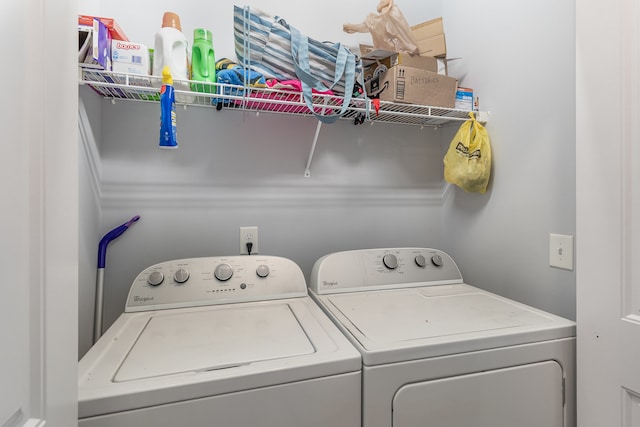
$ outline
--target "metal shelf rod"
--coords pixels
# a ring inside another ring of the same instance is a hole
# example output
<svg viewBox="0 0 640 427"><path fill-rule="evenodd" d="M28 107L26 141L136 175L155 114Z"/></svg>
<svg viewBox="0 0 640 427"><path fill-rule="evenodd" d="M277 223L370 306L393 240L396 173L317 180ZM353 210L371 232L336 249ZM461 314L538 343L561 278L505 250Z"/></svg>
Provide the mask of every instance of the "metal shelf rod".
<svg viewBox="0 0 640 427"><path fill-rule="evenodd" d="M306 177L310 177L310 167L314 154L322 123L322 122L318 120L314 137L313 141L307 162L304 175Z"/></svg>

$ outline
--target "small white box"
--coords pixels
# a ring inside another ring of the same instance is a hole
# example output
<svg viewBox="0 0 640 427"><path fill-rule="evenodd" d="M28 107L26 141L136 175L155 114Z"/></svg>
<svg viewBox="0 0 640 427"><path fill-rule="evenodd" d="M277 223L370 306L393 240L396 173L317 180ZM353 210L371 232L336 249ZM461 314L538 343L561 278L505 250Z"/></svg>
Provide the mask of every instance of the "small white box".
<svg viewBox="0 0 640 427"><path fill-rule="evenodd" d="M112 61L112 71L115 72L135 74L149 75L149 52L147 47L142 44L125 41L113 40L111 49Z"/></svg>

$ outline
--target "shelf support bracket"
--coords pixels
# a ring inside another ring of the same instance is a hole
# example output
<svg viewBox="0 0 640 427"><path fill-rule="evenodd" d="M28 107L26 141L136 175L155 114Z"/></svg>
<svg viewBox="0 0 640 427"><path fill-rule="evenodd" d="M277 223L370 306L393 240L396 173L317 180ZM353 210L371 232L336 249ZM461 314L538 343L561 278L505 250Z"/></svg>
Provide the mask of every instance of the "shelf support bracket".
<svg viewBox="0 0 640 427"><path fill-rule="evenodd" d="M306 177L310 177L310 167L314 154L318 138L322 123L319 119L318 121L313 141L307 162L304 175Z"/></svg>

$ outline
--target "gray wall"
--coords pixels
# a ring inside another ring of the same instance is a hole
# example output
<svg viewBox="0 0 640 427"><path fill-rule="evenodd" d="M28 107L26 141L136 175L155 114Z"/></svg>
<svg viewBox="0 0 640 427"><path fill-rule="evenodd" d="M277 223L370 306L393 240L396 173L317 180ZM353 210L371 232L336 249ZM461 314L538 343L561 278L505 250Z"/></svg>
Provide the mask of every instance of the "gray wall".
<svg viewBox="0 0 640 427"><path fill-rule="evenodd" d="M285 256L297 262L308 276L314 261L330 251L368 247L440 245L440 212L444 187L440 167L440 146L433 130L399 126L354 126L349 120L322 127L309 179L304 177L304 170L316 125L314 119L198 108L178 111L180 149L167 151L157 148L157 106L152 104L108 102L103 105L103 123L118 123L118 127L103 125L102 146L102 194L105 231L139 213L142 219L110 248L106 277L108 284L106 317L111 322L121 312L129 285L138 272L153 263L175 258L239 254L239 226L258 225L260 253Z"/></svg>
<svg viewBox="0 0 640 427"><path fill-rule="evenodd" d="M575 275L548 267L548 232L573 233L575 228L574 131L573 8L547 0L544 6L511 5L506 1L461 2L451 0L426 6L418 2L397 2L411 24L443 15L450 56L462 56L449 72L480 94L482 110L491 110L490 132L494 148L495 169L490 191L485 195L469 195L445 185L442 178L442 156L455 129L434 130L395 125L354 126L349 120L322 127L309 179L302 176L317 123L312 119L191 107L178 110L179 150L169 151L157 149L158 108L152 104L103 101L90 106L100 148L101 208L98 213L85 212L99 222L99 236L138 213L143 218L109 247L106 272L105 327L112 323L122 311L129 285L137 273L149 265L166 259L239 253L238 227L248 225L259 225L260 252L288 257L299 263L308 278L314 260L329 252L354 248L401 246L430 246L444 249L457 259L468 282L572 318L575 314ZM116 16L131 40L150 44L164 9L179 12L186 33L199 25L213 29L217 56L231 56L231 2L202 2L195 11L167 2L137 2L134 7L145 9L145 14L122 13L132 5L120 0L100 3L82 0L80 12ZM377 6L376 0L351 4L330 0L303 12L291 8L289 2L247 3L281 15L313 37L355 44L368 40L367 36L342 34L342 22L357 22ZM81 305L93 304L91 293L96 280L87 268ZM535 33L542 27L529 17L538 15L545 20L545 35ZM90 226L84 238L87 245L97 240ZM526 106L517 100L517 93L527 94Z"/></svg>
<svg viewBox="0 0 640 427"><path fill-rule="evenodd" d="M183 32L191 42L194 29L201 27L211 29L213 36L213 42L217 57L235 58L233 50L233 21L232 17L234 5L254 7L274 15L278 15L309 36L322 41L340 42L350 46L357 46L361 42L370 43L371 39L368 34L347 34L342 31L343 23L361 23L368 14L376 12L378 0L370 0L354 2L331 0L295 4L288 0L247 0L241 1L229 0L186 2L180 2L173 0L139 0L135 2L124 0L79 0L80 13L95 14L102 16L116 17L130 40L152 47L154 35L161 25L163 12L168 11L176 12L180 16ZM442 1L419 2L408 0L398 0L394 2L401 10L410 24L419 23L442 15Z"/></svg>
<svg viewBox="0 0 640 427"><path fill-rule="evenodd" d="M78 326L79 330L78 353L80 357L85 353L92 344L93 330L94 304L97 262L97 249L102 227L101 220L101 164L98 145L101 137L101 99L94 94L87 88L80 88L79 107L79 156L78 160L79 166L79 234L78 250L79 266L78 277L79 287Z"/></svg>
<svg viewBox="0 0 640 427"><path fill-rule="evenodd" d="M575 272L549 268L549 233L575 235L575 14L573 1L514 2L506 0L483 0L479 1L447 0L443 5L449 55L463 58L452 66L451 72L462 76L460 84L476 88L480 98L480 108L492 112L488 128L491 137L494 159L492 183L487 195L467 194L458 189L450 193L443 211L443 233L445 246L459 263L465 279L487 289L575 320Z"/></svg>

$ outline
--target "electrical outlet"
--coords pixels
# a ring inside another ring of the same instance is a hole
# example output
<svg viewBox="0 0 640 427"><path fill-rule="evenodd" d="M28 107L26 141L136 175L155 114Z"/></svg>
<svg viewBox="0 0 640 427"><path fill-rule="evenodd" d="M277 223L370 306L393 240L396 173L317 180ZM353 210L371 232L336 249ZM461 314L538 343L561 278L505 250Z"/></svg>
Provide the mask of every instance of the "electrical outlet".
<svg viewBox="0 0 640 427"><path fill-rule="evenodd" d="M250 227L240 227L240 254L243 255L255 254L259 253L258 246L258 226L252 226ZM247 243L250 243L251 248L250 253Z"/></svg>
<svg viewBox="0 0 640 427"><path fill-rule="evenodd" d="M574 237L571 235L550 234L549 261L549 266L569 270L573 270L574 258L573 260L574 246Z"/></svg>

